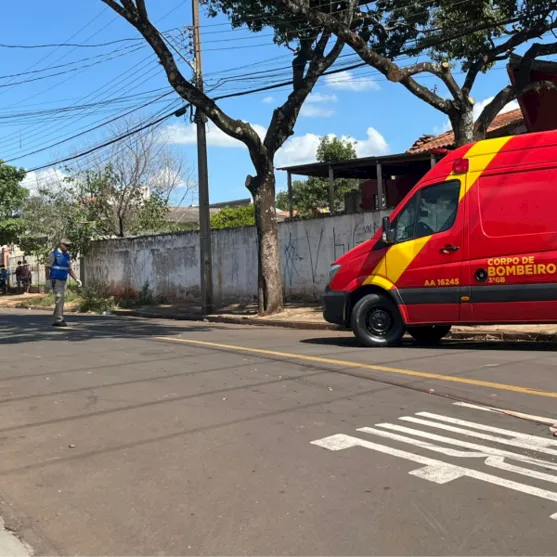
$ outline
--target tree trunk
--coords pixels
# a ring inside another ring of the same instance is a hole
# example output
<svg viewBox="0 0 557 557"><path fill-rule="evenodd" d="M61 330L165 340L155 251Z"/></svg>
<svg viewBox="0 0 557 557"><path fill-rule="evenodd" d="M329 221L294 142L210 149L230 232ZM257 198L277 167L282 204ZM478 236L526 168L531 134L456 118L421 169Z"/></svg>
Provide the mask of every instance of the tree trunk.
<svg viewBox="0 0 557 557"><path fill-rule="evenodd" d="M248 177L247 184L253 197L256 225L259 245L258 254L258 309L260 315L267 315L280 312L284 309L283 301L282 279L280 265L280 255L278 229L275 206L275 179L272 163L269 170L259 173L254 177Z"/></svg>
<svg viewBox="0 0 557 557"><path fill-rule="evenodd" d="M458 111L456 111L450 115L450 119L455 136L455 143L457 147L459 147L474 142L476 138L474 136L474 120L472 106Z"/></svg>
<svg viewBox="0 0 557 557"><path fill-rule="evenodd" d="M118 215L118 231L119 237L125 237L124 222L124 220L122 216L120 215Z"/></svg>

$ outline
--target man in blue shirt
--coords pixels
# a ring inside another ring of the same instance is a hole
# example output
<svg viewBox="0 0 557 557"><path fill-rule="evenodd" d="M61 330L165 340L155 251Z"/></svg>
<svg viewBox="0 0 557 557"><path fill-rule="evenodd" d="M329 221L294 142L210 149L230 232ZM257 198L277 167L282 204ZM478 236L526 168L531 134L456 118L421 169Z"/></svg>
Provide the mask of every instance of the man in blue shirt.
<svg viewBox="0 0 557 557"><path fill-rule="evenodd" d="M71 244L68 240L64 239L60 241L59 247L54 250L49 254L46 265L46 279L50 280L55 299L55 308L53 316L54 320L53 325L57 327L67 327L64 317L64 306L66 287L68 276L74 279L80 288L82 284L75 274L71 266L71 257L68 251Z"/></svg>
<svg viewBox="0 0 557 557"><path fill-rule="evenodd" d="M9 284L9 273L7 269L6 269L4 265L0 265L0 290L3 294L7 294Z"/></svg>

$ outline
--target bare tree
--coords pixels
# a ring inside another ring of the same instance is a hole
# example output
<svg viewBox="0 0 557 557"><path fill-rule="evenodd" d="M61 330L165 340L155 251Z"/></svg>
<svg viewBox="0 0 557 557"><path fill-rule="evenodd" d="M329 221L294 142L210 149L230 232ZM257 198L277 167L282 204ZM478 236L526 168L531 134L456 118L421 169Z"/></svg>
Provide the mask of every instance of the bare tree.
<svg viewBox="0 0 557 557"><path fill-rule="evenodd" d="M76 250L83 256L87 253L92 240L109 237L134 235L167 231L173 227L167 218L171 205L180 206L184 200L196 194L197 184L192 180L193 173L178 150L170 145L166 135L150 128L112 145L94 157L77 163L77 167L50 171L44 176L36 175L36 186L24 206L22 215L25 228L19 243L28 251L37 255L44 255L63 235L73 241ZM138 122L128 121L114 129L117 136L125 136L127 130L136 126Z"/></svg>
<svg viewBox="0 0 557 557"><path fill-rule="evenodd" d="M156 54L166 73L169 83L184 100L198 108L224 133L242 142L247 147L256 175L247 175L246 186L253 196L259 245L259 263L258 286L259 312L266 315L283 309L282 281L280 267L280 257L275 202L274 156L287 139L294 133L294 127L302 105L321 75L329 69L342 51L343 43L341 39L331 40L332 34L328 31L323 31L282 13L271 4L262 9L260 0L205 0L211 9L218 10L228 14L234 25L245 24L255 32L265 26L273 26L275 30L275 41L281 44L295 43L292 67L292 91L283 105L275 109L265 137L261 139L252 126L241 120L230 117L208 96L180 71L164 37L150 20L145 0L101 0L132 25L144 38Z"/></svg>
<svg viewBox="0 0 557 557"><path fill-rule="evenodd" d="M489 125L506 104L529 91L557 87L554 83L547 81L529 84L530 66L537 57L557 53L557 43L531 42L557 29L556 5L554 0L460 0L404 0L346 0L342 2L344 10L341 17L328 9L329 2L321 0L263 0L264 4L279 5L293 16L301 18L313 25L331 32L353 49L364 62L377 70L393 83L399 83L415 96L449 117L458 146L484 137ZM479 74L488 71L496 62L506 60L521 46L527 46L518 74L523 77L517 84L504 87L484 109L475 123L473 113L474 101L471 92ZM404 54L411 56L428 53L430 60L401 67L396 61ZM421 75L429 75L438 79L439 83L431 88L415 79ZM453 66L458 61L465 75L461 83L456 80ZM446 97L440 92L439 87L447 93Z"/></svg>
<svg viewBox="0 0 557 557"><path fill-rule="evenodd" d="M131 135L112 145L99 157L92 161L87 161L71 174L70 180L78 191L82 202L88 209L97 224L97 229L105 235L122 237L140 233L161 231L165 229L166 217L171 204L181 205L184 199L193 195L198 187L192 179L192 171L185 163L184 157L168 143L168 139L164 133L151 128L135 135ZM128 131L137 127L140 117L126 121L113 128L114 136L126 136Z"/></svg>

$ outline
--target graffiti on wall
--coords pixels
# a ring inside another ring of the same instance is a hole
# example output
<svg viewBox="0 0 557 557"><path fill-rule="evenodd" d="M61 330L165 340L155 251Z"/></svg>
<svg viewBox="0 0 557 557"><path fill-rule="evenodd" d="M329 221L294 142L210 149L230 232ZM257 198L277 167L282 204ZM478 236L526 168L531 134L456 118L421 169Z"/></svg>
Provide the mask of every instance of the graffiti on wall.
<svg viewBox="0 0 557 557"><path fill-rule="evenodd" d="M333 241L333 249L334 261L340 257L358 245L371 238L379 229L379 224L376 222L366 224L362 223L357 223L351 230L339 233L334 226L332 231Z"/></svg>

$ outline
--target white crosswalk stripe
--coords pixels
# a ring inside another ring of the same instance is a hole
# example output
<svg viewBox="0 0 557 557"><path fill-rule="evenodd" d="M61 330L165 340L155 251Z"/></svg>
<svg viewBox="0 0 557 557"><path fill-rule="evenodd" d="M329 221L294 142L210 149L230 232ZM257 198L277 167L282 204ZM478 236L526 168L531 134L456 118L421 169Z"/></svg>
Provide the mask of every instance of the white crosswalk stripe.
<svg viewBox="0 0 557 557"><path fill-rule="evenodd" d="M419 412L412 416L403 416L398 419L405 424L379 423L372 427L357 428L358 432L390 441L388 446L354 436L339 434L313 441L314 445L333 451L343 450L354 447L361 447L421 464L422 468L414 469L408 474L439 484L444 484L462 477L468 477L551 501L557 502L557 492L460 465L432 458L398 448L397 444L410 445L415 448L443 455L450 458L483 460L482 464L489 468L510 473L521 479L527 478L553 484L557 484L557 461L552 461L551 456L557 456L557 441L551 439L443 415L426 412ZM521 449L529 454L503 448L496 445ZM441 435L434 430L448 432L455 436ZM474 440L480 440L491 444L481 444ZM557 520L557 512L549 517Z"/></svg>

